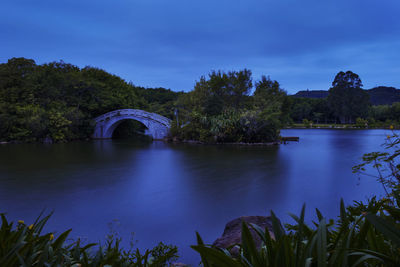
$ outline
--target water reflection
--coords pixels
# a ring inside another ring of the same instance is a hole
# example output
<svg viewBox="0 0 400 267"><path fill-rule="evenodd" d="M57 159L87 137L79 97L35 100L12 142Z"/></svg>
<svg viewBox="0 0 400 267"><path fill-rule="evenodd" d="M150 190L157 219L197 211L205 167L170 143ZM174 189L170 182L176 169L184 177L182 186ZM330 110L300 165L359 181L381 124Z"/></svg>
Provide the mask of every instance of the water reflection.
<svg viewBox="0 0 400 267"><path fill-rule="evenodd" d="M330 217L336 214L340 197L344 197L346 201L359 200L372 193L381 193L373 179L358 181L358 177L351 173L351 167L358 163L362 153L378 150L387 132L380 130L355 131L321 130L299 130L284 130L281 134L289 136L300 136L300 142L274 147L207 146L166 144L162 142L145 143L128 140L109 140L50 145L12 145L0 146L0 212L8 211L11 218L33 220L43 208L56 211L49 225L50 230L62 231L73 227L72 236L86 236L92 241L102 240L107 232L107 223L117 218L120 222L120 233L126 237L132 232L136 233L135 239L139 240L138 246L143 248L153 246L159 241L176 244L184 256L183 261L197 264L198 257L188 246L195 243L195 231L199 231L207 242L211 242L222 233L225 223L233 218L244 215L265 215L272 209L288 220L287 212L296 213L305 201L310 209L317 207Z"/></svg>

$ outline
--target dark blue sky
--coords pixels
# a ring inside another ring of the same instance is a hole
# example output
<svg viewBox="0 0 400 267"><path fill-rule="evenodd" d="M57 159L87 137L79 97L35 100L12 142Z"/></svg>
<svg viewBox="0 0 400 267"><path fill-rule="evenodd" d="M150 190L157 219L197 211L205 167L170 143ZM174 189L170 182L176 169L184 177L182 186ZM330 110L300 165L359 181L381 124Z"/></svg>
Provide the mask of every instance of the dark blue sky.
<svg viewBox="0 0 400 267"><path fill-rule="evenodd" d="M400 87L400 0L292 0L205 0L199 1L185 0L27 0L2 0L0 12L0 63L12 57L33 58L38 64L60 60L82 67L89 65L104 69L138 85L149 87L164 87L176 90L192 91L195 81L212 70L239 70L245 68L252 69L255 81L263 74L279 81L289 93L304 90L328 89L336 73L341 70L351 70L360 75L366 89L379 85Z"/></svg>

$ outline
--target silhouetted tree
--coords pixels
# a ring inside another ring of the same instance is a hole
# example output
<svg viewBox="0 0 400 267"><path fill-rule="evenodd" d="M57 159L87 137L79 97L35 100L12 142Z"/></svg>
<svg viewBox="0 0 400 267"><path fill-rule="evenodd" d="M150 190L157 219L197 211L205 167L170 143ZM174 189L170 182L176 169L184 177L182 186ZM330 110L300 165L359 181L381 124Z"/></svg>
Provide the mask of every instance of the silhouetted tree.
<svg viewBox="0 0 400 267"><path fill-rule="evenodd" d="M348 71L345 73L341 71L336 76L329 91L328 99L328 103L334 114L339 119L341 123L353 123L357 117L365 118L368 113L368 108L370 104L369 99L369 95L365 91L361 89L362 85L361 80L358 75L350 71Z"/></svg>

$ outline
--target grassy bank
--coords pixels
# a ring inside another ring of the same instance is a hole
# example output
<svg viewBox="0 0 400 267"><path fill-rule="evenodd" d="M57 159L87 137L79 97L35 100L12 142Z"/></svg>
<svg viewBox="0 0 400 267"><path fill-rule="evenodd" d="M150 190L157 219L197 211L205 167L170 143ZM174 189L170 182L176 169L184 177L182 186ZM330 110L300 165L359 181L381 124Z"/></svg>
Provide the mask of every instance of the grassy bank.
<svg viewBox="0 0 400 267"><path fill-rule="evenodd" d="M310 123L306 124L302 123L294 123L283 128L286 129L303 129L307 128L316 129L386 129L391 130L396 129L400 129L400 126L396 125L372 125L364 126L366 125L348 124L316 124Z"/></svg>

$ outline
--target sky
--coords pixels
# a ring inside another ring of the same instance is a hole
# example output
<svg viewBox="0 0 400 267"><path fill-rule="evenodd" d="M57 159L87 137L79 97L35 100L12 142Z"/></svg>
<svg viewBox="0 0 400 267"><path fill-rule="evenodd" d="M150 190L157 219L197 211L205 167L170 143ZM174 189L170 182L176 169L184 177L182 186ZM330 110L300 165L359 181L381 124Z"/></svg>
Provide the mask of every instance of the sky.
<svg viewBox="0 0 400 267"><path fill-rule="evenodd" d="M200 0L6 0L2 0L0 10L0 64L13 57L32 58L39 64L62 60L80 67L91 66L103 69L139 86L169 88L175 91L190 91L201 76L206 76L213 70L231 71L247 68L253 72L253 80L257 81L263 74L278 82L290 95L300 90L328 90L336 74L340 71L351 70L359 75L366 89L379 85L400 87L400 0L394 0Z"/></svg>

